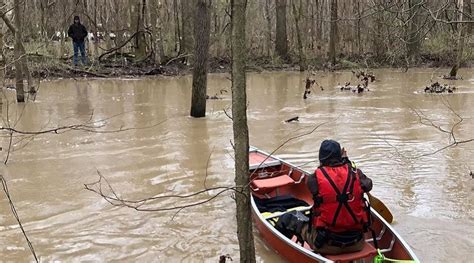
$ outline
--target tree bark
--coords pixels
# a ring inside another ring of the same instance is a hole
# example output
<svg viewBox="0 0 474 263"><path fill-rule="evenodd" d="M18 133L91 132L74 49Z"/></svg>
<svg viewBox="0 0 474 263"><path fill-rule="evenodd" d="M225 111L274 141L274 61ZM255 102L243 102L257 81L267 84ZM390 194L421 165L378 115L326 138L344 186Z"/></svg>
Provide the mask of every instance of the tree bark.
<svg viewBox="0 0 474 263"><path fill-rule="evenodd" d="M329 55L328 53L329 61L332 63L333 67L336 63L336 54L337 34L337 5L337 0L331 0L330 12L331 14L330 32L329 47Z"/></svg>
<svg viewBox="0 0 474 263"><path fill-rule="evenodd" d="M356 34L358 51L358 55L361 56L363 52L361 38L361 18L360 5L360 1L358 0L354 0L357 7L357 32Z"/></svg>
<svg viewBox="0 0 474 263"><path fill-rule="evenodd" d="M301 0L298 0L299 2L298 10L296 6L295 0L293 0L292 4L293 14L295 20L295 24L297 37L297 41L299 57L299 70L301 71L305 71L307 67L306 65L306 61L304 53L302 40L301 31L301 26L300 21L301 23L302 4Z"/></svg>
<svg viewBox="0 0 474 263"><path fill-rule="evenodd" d="M465 2L465 12L468 17L468 20L474 20L473 16L472 15L472 1L468 0L466 1ZM468 25L467 23L466 33L468 34L472 34L473 32L474 25L473 23L469 23Z"/></svg>
<svg viewBox="0 0 474 263"><path fill-rule="evenodd" d="M175 25L174 35L175 37L175 52L182 53L182 49L181 44L182 44L180 39L181 33L180 27L179 12L178 4L177 0L173 0L173 14Z"/></svg>
<svg viewBox="0 0 474 263"><path fill-rule="evenodd" d="M247 120L246 78L246 39L245 35L246 15L246 6L247 0L231 0L232 30L231 43L232 41L232 105L233 129L235 148L235 183L239 188L235 196L236 206L237 233L240 251L240 262L251 263L256 262L252 224L250 200L249 177L248 175L249 167L248 159L249 143Z"/></svg>
<svg viewBox="0 0 474 263"><path fill-rule="evenodd" d="M287 0L276 0L276 35L275 39L276 43L275 48L276 54L280 56L283 60L288 61L288 46L286 24L286 10Z"/></svg>
<svg viewBox="0 0 474 263"><path fill-rule="evenodd" d="M17 102L25 102L24 87L24 78L22 60L25 60L24 53L20 52L22 51L22 26L21 7L20 0L14 0L14 20L16 32L14 33L15 39L14 51L15 63L15 81L17 97Z"/></svg>
<svg viewBox="0 0 474 263"><path fill-rule="evenodd" d="M406 39L407 45L407 58L413 63L419 53L420 47L420 43L418 30L419 24L419 11L420 7L419 5L421 0L408 0L409 15L408 27L407 41Z"/></svg>
<svg viewBox="0 0 474 263"><path fill-rule="evenodd" d="M194 19L194 37L195 41L194 54L193 77L191 111L190 115L193 117L205 117L206 111L207 80L208 64L209 51L210 29L210 24L211 16L210 14L211 0L196 0L196 3Z"/></svg>
<svg viewBox="0 0 474 263"><path fill-rule="evenodd" d="M181 19L182 27L180 39L181 39L180 44L181 49L180 50L180 54L191 54L193 51L193 42L194 44L193 35L193 27L192 20L194 16L194 5L193 5L196 0L181 0L181 15L182 13ZM188 56L183 59L186 64L191 64L192 59Z"/></svg>
<svg viewBox="0 0 474 263"><path fill-rule="evenodd" d="M151 25L153 32L154 39L154 43L151 43L154 45L154 49L156 53L154 58L156 63L159 64L163 61L165 60L165 55L163 43L162 24L162 22L160 13L160 9L161 3L160 5L159 0L152 0L150 4L150 15Z"/></svg>
<svg viewBox="0 0 474 263"><path fill-rule="evenodd" d="M131 0L130 6L131 22L131 34L134 34L136 32L140 32L135 36L134 45L134 51L136 59L143 59L146 55L146 50L145 35L144 31L145 29L144 25L144 21L146 6L146 0Z"/></svg>
<svg viewBox="0 0 474 263"><path fill-rule="evenodd" d="M265 16L267 28L267 56L271 56L272 44L272 23L271 19L270 8L271 0L265 0Z"/></svg>
<svg viewBox="0 0 474 263"><path fill-rule="evenodd" d="M457 29L458 27L458 38L456 51L456 55L455 62L450 72L450 77L455 77L457 76L457 72L462 62L464 48L465 36L465 31L466 27L463 23L459 23ZM464 8L465 0L458 0L459 12L459 21L463 21L463 12ZM466 0L469 1L471 0Z"/></svg>

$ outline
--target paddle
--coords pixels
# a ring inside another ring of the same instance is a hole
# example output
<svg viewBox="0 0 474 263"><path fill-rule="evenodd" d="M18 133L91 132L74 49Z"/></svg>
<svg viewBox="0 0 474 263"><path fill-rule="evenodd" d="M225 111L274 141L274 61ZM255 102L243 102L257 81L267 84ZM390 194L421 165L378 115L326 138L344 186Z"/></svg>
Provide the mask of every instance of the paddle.
<svg viewBox="0 0 474 263"><path fill-rule="evenodd" d="M392 214L384 203L376 197L369 193L367 193L371 207L379 213L388 223L392 223L393 221L393 216Z"/></svg>

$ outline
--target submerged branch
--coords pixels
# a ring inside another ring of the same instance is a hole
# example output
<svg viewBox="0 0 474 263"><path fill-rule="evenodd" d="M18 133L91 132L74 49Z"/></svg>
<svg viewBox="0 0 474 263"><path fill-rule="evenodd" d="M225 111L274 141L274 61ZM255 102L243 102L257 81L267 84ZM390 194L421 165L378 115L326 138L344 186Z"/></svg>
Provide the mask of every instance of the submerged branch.
<svg viewBox="0 0 474 263"><path fill-rule="evenodd" d="M442 99L442 103L447 110L455 117L455 122L447 128L443 127L442 125L428 116L421 110L410 107L412 111L417 117L419 123L425 126L433 128L444 134L448 135L448 144L445 145L435 150L430 152L417 155L412 158L416 159L428 156L434 155L450 148L455 147L462 144L466 144L474 141L474 138L462 139L463 140L458 139L458 135L456 133L456 129L465 119L456 111L445 97L441 97ZM391 144L386 140L382 138L382 140L396 151L399 156L404 157L401 153L398 148Z"/></svg>
<svg viewBox="0 0 474 263"><path fill-rule="evenodd" d="M183 209L198 206L210 202L222 194L228 191L234 191L238 192L237 189L243 187L232 186L226 187L228 186L214 187L207 188L188 194L173 194L167 195L165 194L136 200L120 198L115 190L105 177L97 170L99 177L98 181L92 183L84 184L86 190L96 193L109 203L114 206L131 208L138 211L153 212L161 212L165 211L178 210L178 212ZM193 197L197 197L201 195L210 193L212 191L219 191L203 200L181 205L176 205L165 207L141 207L146 205L150 202L162 199L185 199ZM110 194L104 193L104 183Z"/></svg>
<svg viewBox="0 0 474 263"><path fill-rule="evenodd" d="M9 192L7 183L4 177L0 173L0 179L2 186L4 192L9 203L12 213L16 220L22 232L22 233L26 240L30 250L36 262L40 262L35 252L34 248L25 231L22 224L16 209L12 200Z"/></svg>
<svg viewBox="0 0 474 263"><path fill-rule="evenodd" d="M203 184L204 189L199 190L188 194L160 194L150 197L139 199L127 199L120 197L105 176L104 177L98 169L97 172L99 179L95 182L84 184L85 189L98 195L113 206L120 207L124 207L144 212L153 212L176 211L173 218L181 211L184 209L198 206L212 201L224 193L230 191L234 194L237 193L245 196L242 190L250 185L251 181L246 185L242 186L223 186L207 187L208 168L212 151L206 162L206 173ZM182 205L174 205L162 207L158 204L154 205L149 203L160 200L181 200L201 197L204 194L210 194L210 196L208 196L202 200L189 202ZM317 125L307 132L293 136L286 140L271 153L272 154L291 141L314 133L317 129L328 122L324 122ZM266 159L261 162L259 166L263 164L266 160ZM212 190L218 193L211 194Z"/></svg>

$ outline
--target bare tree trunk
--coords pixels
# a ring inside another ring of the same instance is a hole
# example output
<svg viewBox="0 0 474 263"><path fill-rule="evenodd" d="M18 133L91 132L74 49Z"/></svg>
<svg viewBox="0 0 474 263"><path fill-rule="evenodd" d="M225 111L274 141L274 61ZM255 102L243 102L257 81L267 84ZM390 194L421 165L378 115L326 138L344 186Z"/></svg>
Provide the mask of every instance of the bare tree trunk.
<svg viewBox="0 0 474 263"><path fill-rule="evenodd" d="M132 34L139 32L135 37L134 49L135 57L138 59L143 59L146 55L146 48L144 28L144 21L146 6L146 0L130 0L131 27L132 30L131 33Z"/></svg>
<svg viewBox="0 0 474 263"><path fill-rule="evenodd" d="M24 59L24 54L22 54L22 48L19 46L22 46L22 39L21 35L22 35L21 7L20 0L14 0L14 15L15 15L14 19L16 31L14 34L15 38L14 55L15 53L15 78L17 97L17 102L25 102L24 87L24 80L22 60Z"/></svg>
<svg viewBox="0 0 474 263"><path fill-rule="evenodd" d="M314 51L315 44L316 38L316 26L315 11L315 7L311 0L310 2L309 0L308 0L310 7L310 12L311 14L310 19L311 37L310 45L309 46L312 51Z"/></svg>
<svg viewBox="0 0 474 263"><path fill-rule="evenodd" d="M450 72L450 76L452 77L456 77L457 76L457 72L460 67L462 60L464 47L465 37L465 31L466 25L462 24L464 23L459 23L458 26L458 37L457 50L455 62ZM463 21L464 0L458 0L459 12L459 21Z"/></svg>
<svg viewBox="0 0 474 263"><path fill-rule="evenodd" d="M323 41L323 18L322 20L323 12L322 8L324 5L324 0L322 0L322 2L321 4L319 0L316 0L316 11L318 15L317 18L317 28L316 30L318 37L317 39L318 43L322 43L320 42ZM320 45L320 44L318 44L319 47Z"/></svg>
<svg viewBox="0 0 474 263"><path fill-rule="evenodd" d="M414 62L414 61L418 55L420 47L420 43L418 30L419 24L419 11L420 7L419 5L421 0L408 0L409 15L409 19L407 27L408 27L407 42L407 57L410 61Z"/></svg>
<svg viewBox="0 0 474 263"><path fill-rule="evenodd" d="M181 0L181 15L182 13L181 21L182 25L181 36L180 53L185 54L191 54L193 51L193 42L194 44L193 35L193 28L192 19L194 15L194 5L193 5L196 0ZM185 57L184 61L187 65L191 63L192 59L188 56L189 57Z"/></svg>
<svg viewBox="0 0 474 263"><path fill-rule="evenodd" d="M361 18L360 5L360 1L356 0L353 1L357 2L355 4L357 7L357 38L358 54L359 56L362 55L363 52L361 40Z"/></svg>
<svg viewBox="0 0 474 263"><path fill-rule="evenodd" d="M276 0L276 37L275 39L276 43L275 48L276 54L280 56L283 60L288 61L288 46L286 24L286 10L287 0Z"/></svg>
<svg viewBox="0 0 474 263"><path fill-rule="evenodd" d="M159 0L152 0L150 6L150 15L151 25L153 30L154 40L154 44L153 42L155 52L157 52L157 54L155 54L155 62L158 64L165 60L165 53L163 44L162 21L160 13L160 9L161 5L160 6Z"/></svg>
<svg viewBox="0 0 474 263"><path fill-rule="evenodd" d="M337 33L337 0L331 0L331 9L330 7L331 15L330 33L329 46L329 52L328 56L331 63L334 65L336 64L336 53Z"/></svg>
<svg viewBox="0 0 474 263"><path fill-rule="evenodd" d="M265 17L267 25L267 56L271 56L272 44L272 28L271 17L270 8L271 0L265 0Z"/></svg>
<svg viewBox="0 0 474 263"><path fill-rule="evenodd" d="M181 33L180 29L179 12L178 4L177 0L173 0L173 14L175 25L174 35L175 39L175 52L182 53L182 48L181 44L182 44L180 39Z"/></svg>
<svg viewBox="0 0 474 263"><path fill-rule="evenodd" d="M48 39L47 35L46 26L46 16L48 0L40 0L41 19L40 24L41 39L45 39L46 40ZM48 41L45 42L48 43Z"/></svg>
<svg viewBox="0 0 474 263"><path fill-rule="evenodd" d="M302 4L301 0L297 0L299 1L299 4L298 11L296 5L295 0L293 0L292 5L293 15L295 20L295 24L297 37L297 41L299 57L299 70L301 71L305 71L307 67L304 53L302 40L301 33L301 26L300 21L301 23Z"/></svg>
<svg viewBox="0 0 474 263"><path fill-rule="evenodd" d="M232 28L232 105L233 129L235 148L235 182L236 186L241 187L235 195L236 207L237 230L240 252L240 262L251 263L256 262L251 213L249 181L248 171L249 169L248 157L249 145L249 139L247 121L246 76L246 39L245 35L246 15L246 6L247 0L231 0Z"/></svg>
<svg viewBox="0 0 474 263"><path fill-rule="evenodd" d="M468 0L464 2L466 11L465 12L468 17L468 21L469 20L473 21L474 19L472 15L472 1ZM474 26L473 23L468 23L467 26L466 33L469 34L473 34L473 30Z"/></svg>
<svg viewBox="0 0 474 263"><path fill-rule="evenodd" d="M209 50L210 30L210 25L211 13L210 15L211 0L195 0L197 1L195 9L194 22L195 44L193 72L192 100L191 107L191 111L190 115L193 117L204 117L206 113L207 78Z"/></svg>

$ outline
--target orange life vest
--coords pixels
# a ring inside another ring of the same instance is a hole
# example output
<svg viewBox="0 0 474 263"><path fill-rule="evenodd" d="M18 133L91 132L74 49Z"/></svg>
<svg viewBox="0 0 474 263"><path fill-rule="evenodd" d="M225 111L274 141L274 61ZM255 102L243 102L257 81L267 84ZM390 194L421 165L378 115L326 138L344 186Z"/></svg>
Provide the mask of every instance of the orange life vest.
<svg viewBox="0 0 474 263"><path fill-rule="evenodd" d="M368 217L367 208L363 194L364 192L361 186L358 171L357 169L353 169L350 164L333 167L320 167L315 171L315 175L318 186L318 194L313 197L315 202L313 214L313 227L318 228L324 228L334 232L341 232L355 230L364 230L368 225Z"/></svg>

